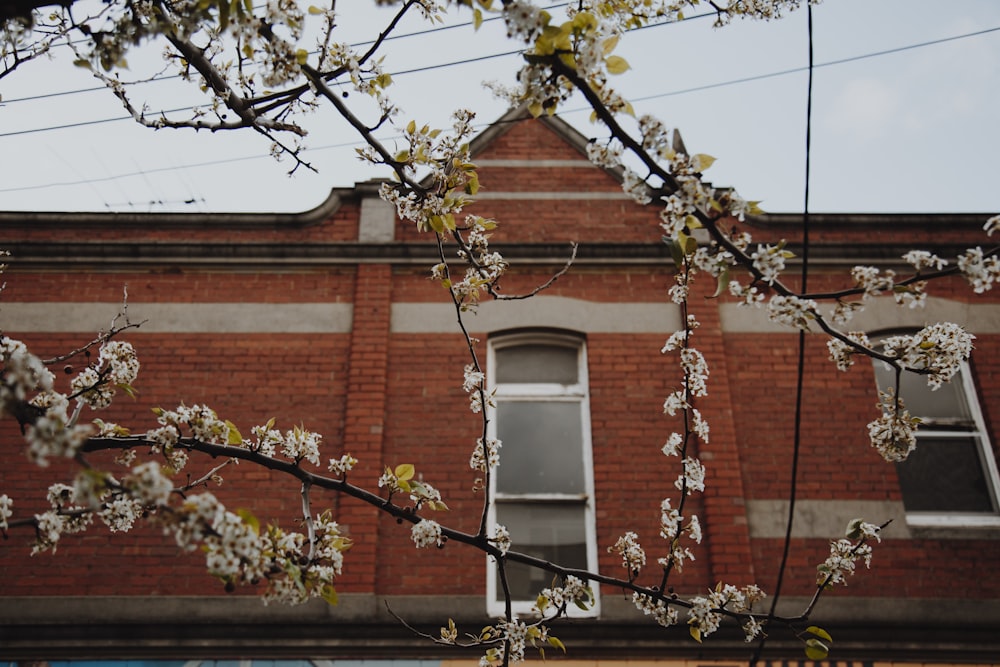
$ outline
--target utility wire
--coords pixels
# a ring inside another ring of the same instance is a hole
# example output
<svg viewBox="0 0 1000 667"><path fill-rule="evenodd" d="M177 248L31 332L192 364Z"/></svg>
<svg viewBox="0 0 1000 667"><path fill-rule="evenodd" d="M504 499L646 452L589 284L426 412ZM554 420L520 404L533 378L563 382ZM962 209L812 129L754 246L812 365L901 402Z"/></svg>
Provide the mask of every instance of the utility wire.
<svg viewBox="0 0 1000 667"><path fill-rule="evenodd" d="M790 554L797 496L798 476L802 443L802 425L804 410L804 399L806 330L800 329L798 338L795 405L788 508L782 554L776 582L767 619L768 627L775 617ZM808 57L808 76L806 92L805 175L803 210L801 280L800 293L808 293L809 250L810 244L809 234L810 220L809 206L810 200L811 137L814 62L813 49L813 20L811 3L807 3ZM750 667L755 667L760 659L767 641L767 633L761 635L750 662Z"/></svg>
<svg viewBox="0 0 1000 667"><path fill-rule="evenodd" d="M1000 31L1000 26L982 30L913 44L839 59L813 65L813 70L872 58L974 37ZM809 67L803 66L688 88L631 99L635 102L646 101L746 83L808 71ZM132 120L130 115L109 118L1 133L0 138L101 124L126 120ZM519 50L505 52L395 72L390 74L394 77L430 71L519 54ZM48 94L47 97L104 89L104 87ZM186 107L157 112L160 113L174 113L182 111L189 111L193 107ZM20 98L6 103L38 98ZM709 13L697 16L709 16Z"/></svg>

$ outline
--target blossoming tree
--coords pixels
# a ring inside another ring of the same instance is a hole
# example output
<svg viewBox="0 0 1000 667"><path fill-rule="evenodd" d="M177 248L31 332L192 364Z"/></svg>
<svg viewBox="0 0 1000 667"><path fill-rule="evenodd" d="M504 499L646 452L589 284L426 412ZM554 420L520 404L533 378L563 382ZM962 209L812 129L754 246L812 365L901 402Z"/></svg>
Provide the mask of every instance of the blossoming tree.
<svg viewBox="0 0 1000 667"><path fill-rule="evenodd" d="M662 122L649 116L638 117L610 83L629 66L614 50L630 29L680 18L698 0L580 0L558 18L527 0L390 1L397 11L378 40L362 52L337 41L335 8L307 8L282 0L259 7L237 1L154 1L77 4L42 11L33 2L5 4L0 49L4 77L57 46L71 48L141 124L161 128L257 131L299 166L307 166L296 140L305 134L309 111L321 104L331 105L366 143L360 157L387 170L381 194L403 220L436 239L439 260L429 271L450 293L467 355L462 383L470 410L481 417L481 435L469 445L469 465L485 498L478 531L460 532L441 519L448 501L408 463L386 462L380 479L355 480L350 472L358 462L349 452L333 458L323 452L321 434L299 427L283 431L264 418L245 433L205 405L156 408L158 427L142 432L92 416L136 384L141 364L127 337L135 325L124 316L87 344L45 360L11 337L0 337L0 411L20 422L26 456L41 467L60 457L79 462L75 476L47 489L50 510L25 516L0 488L0 531L35 531L34 553L52 550L68 535L103 527L126 533L139 521L156 523L183 550L201 549L207 571L229 587L265 583L265 600L296 604L315 597L335 602L337 578L348 564L351 538L311 496L315 488L346 494L408 524L416 549L459 543L495 559L506 610L493 625L466 636L449 619L429 642L480 645L483 665L521 661L530 646L564 648L549 628L572 607L592 605L594 583L627 591L638 610L663 626L685 624L698 642L714 633L727 618L741 625L748 641L805 623L825 589L844 582L860 562L868 564L881 527L858 518L831 544L829 557L818 565L816 595L798 617L779 617L762 605L765 590L722 582L707 594L684 598L671 593L671 584L702 538L702 526L688 499L705 490L705 466L694 454L697 441L708 442L710 417L697 407L709 390L709 367L698 347L698 312L688 295L696 277L716 282L716 296L729 296L792 329L825 333L831 362L845 372L859 355L879 359L895 369L897 385L904 369L924 375L932 388L950 380L970 354L974 337L955 324L937 323L910 335L874 340L848 327L849 319L883 293L905 307L921 307L931 280L961 273L977 294L990 289L1000 273L995 251L973 248L953 261L916 249L903 258L912 269L906 276L858 265L837 292L810 293L784 271L791 255L782 239L753 240L742 221L758 209L732 190L715 190L701 179L714 158L685 152ZM379 56L401 17L414 11L432 22L448 9L471 12L475 25L496 14L525 55L514 84L496 92L537 115L555 113L571 95L581 95L607 132L589 145L589 158L599 166L622 170L624 191L641 205L657 206L677 272L666 299L680 307L683 327L669 334L660 352L678 360L676 389L665 397L662 410L682 427L665 435L664 465L674 471L659 508L660 532L652 568L636 533L628 531L606 549L621 557L621 573L583 571L521 553L504 525L489 528L490 478L503 463L502 443L489 436L487 409L495 400L463 318L483 300L530 297L548 285L515 297L499 290L509 263L488 242L503 221L463 213L480 188L477 168L468 150L474 113L460 110L446 132L408 119L390 98L392 78L380 68ZM200 85L208 101L189 118L150 114L113 75L129 51L148 39L166 43L168 59L181 76ZM301 487L301 529L261 524L251 511L228 509L203 485L221 476L223 465L206 464L213 459L259 465ZM904 460L915 445L917 424L895 389L887 388L867 430L871 444L888 461ZM514 615L506 569L511 562L552 572L554 584L538 592L533 618ZM771 19L800 5L799 0L711 3L721 25L740 17ZM793 630L813 660L826 656L830 637L824 629ZM332 86L349 86L376 105L367 118ZM391 150L374 136L385 123L399 128L406 147ZM72 359L84 361L66 385L51 369ZM104 450L116 452L114 467L97 467L84 454ZM1000 227L1000 215L984 222L988 234Z"/></svg>

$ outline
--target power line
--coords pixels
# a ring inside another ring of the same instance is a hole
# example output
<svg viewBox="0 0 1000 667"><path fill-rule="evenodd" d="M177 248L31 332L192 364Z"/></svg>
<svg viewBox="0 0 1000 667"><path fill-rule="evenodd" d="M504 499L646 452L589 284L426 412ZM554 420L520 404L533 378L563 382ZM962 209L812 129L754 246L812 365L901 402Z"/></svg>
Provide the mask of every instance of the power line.
<svg viewBox="0 0 1000 667"><path fill-rule="evenodd" d="M93 86L93 87L39 94L5 100L3 104L10 104L92 92L106 91L106 86ZM407 38L432 34L450 30L472 26L474 22L469 21L434 27L408 33L388 36L385 41L394 41ZM127 86L171 81L182 77L180 74L155 77L147 80L124 83ZM358 48L375 44L375 39L348 45L352 48ZM501 16L484 18L483 23L488 23L502 20ZM567 1L550 5L545 9L553 9L567 5ZM699 18L711 14L701 14L689 18ZM435 66L442 67L447 65ZM409 72L400 72L404 74Z"/></svg>
<svg viewBox="0 0 1000 667"><path fill-rule="evenodd" d="M812 65L814 69L829 67L974 37L1000 31L1000 26L972 32L848 57ZM804 66L662 93L635 98L631 101L645 101L746 83L808 71L809 66ZM0 193L24 191L59 186L72 186L138 176L140 172L134 172L92 179L10 188L0 188ZM68 129L133 119L130 115L114 118L103 119L4 133L0 134L0 138L61 129ZM240 157L145 170L145 173L157 173L261 159L268 156L258 154ZM516 54L520 51L507 52L396 72L393 76L411 74ZM338 144L331 144L310 149L311 152L356 146L357 140ZM174 113L191 109L187 107L168 110L159 113ZM573 113L580 110L567 110L562 113Z"/></svg>
<svg viewBox="0 0 1000 667"><path fill-rule="evenodd" d="M824 68L925 47L979 36L1000 30L1000 26L962 34L825 62L814 65L814 69ZM662 93L634 98L631 101L639 102L686 94L773 78L807 71L809 67L804 66L718 82ZM394 72L392 76L402 76L509 56L518 54L521 50L514 50L505 52ZM116 117L1 133L0 138L57 130L89 126L132 119L131 115ZM194 107L184 107L156 112L165 114L189 111ZM53 96L83 91L72 91L64 93L53 93L48 96ZM692 18L711 16L711 14L702 14ZM87 90L105 90L101 87ZM22 101L30 98L21 98L14 101ZM433 29L438 30L449 27Z"/></svg>

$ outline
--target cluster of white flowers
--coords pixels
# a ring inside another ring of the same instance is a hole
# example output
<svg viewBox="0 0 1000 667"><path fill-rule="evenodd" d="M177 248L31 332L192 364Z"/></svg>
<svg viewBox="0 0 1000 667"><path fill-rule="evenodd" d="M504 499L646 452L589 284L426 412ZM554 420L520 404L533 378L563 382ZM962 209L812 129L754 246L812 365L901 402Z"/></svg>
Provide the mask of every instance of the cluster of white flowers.
<svg viewBox="0 0 1000 667"><path fill-rule="evenodd" d="M286 432L281 447L282 454L296 462L305 460L315 465L319 465L319 447L322 436L318 433L306 430L297 426Z"/></svg>
<svg viewBox="0 0 1000 667"><path fill-rule="evenodd" d="M707 444L709 441L709 437L710 429L708 421L703 418L699 410L695 408L691 408L691 421L692 429L695 434L702 442Z"/></svg>
<svg viewBox="0 0 1000 667"><path fill-rule="evenodd" d="M186 426L195 439L208 443L225 444L229 441L230 427L228 423L219 419L215 411L208 407L196 404L190 407L182 405L174 410L155 409L157 420L162 426L147 432L146 438L167 450L177 444Z"/></svg>
<svg viewBox="0 0 1000 667"><path fill-rule="evenodd" d="M911 250L903 255L902 259L913 267L918 272L924 269L942 270L949 262L928 251L922 250Z"/></svg>
<svg viewBox="0 0 1000 667"><path fill-rule="evenodd" d="M663 454L667 456L679 456L681 451L681 447L683 443L683 436L679 433L673 431L662 448Z"/></svg>
<svg viewBox="0 0 1000 667"><path fill-rule="evenodd" d="M502 441L492 438L487 438L485 442L485 454L484 451L484 442L482 438L478 438L469 464L471 469L486 472L488 466L490 470L496 468L500 463L500 458L499 451L502 445Z"/></svg>
<svg viewBox="0 0 1000 667"><path fill-rule="evenodd" d="M608 548L608 553L616 553L622 557L622 566L630 573L630 578L636 576L645 565L646 561L646 555L639 543L637 534L631 531L628 531L618 539L614 545Z"/></svg>
<svg viewBox="0 0 1000 667"><path fill-rule="evenodd" d="M593 592L585 582L574 576L570 575L564 578L562 586L542 589L536 601L534 610L540 615L544 615L546 611L550 606L560 610L572 604L581 609L587 610L593 603Z"/></svg>
<svg viewBox="0 0 1000 667"><path fill-rule="evenodd" d="M834 362L839 370L846 371L854 364L854 356L856 349L847 343L837 338L830 338L827 343L827 347L829 352L829 359ZM867 335L863 332L850 332L845 336L850 340L866 348L870 348L870 343Z"/></svg>
<svg viewBox="0 0 1000 667"><path fill-rule="evenodd" d="M503 524L495 524L493 532L493 536L490 540L500 551L502 555L506 555L511 546L511 539L509 530Z"/></svg>
<svg viewBox="0 0 1000 667"><path fill-rule="evenodd" d="M681 367L684 372L683 384L687 389L690 396L697 397L707 396L707 381L709 374L708 364L701 352L693 348L684 348L680 354Z"/></svg>
<svg viewBox="0 0 1000 667"><path fill-rule="evenodd" d="M664 627L669 627L678 623L679 617L677 610L667 605L665 601L661 599L654 600L649 596L637 592L633 592L632 600L634 605L647 616L652 616L658 624Z"/></svg>
<svg viewBox="0 0 1000 667"><path fill-rule="evenodd" d="M122 341L107 341L101 346L98 360L95 365L86 367L71 381L72 394L95 410L106 408L113 400L117 387L130 387L137 376L140 365L133 346L129 343Z"/></svg>
<svg viewBox="0 0 1000 667"><path fill-rule="evenodd" d="M895 283L895 273L890 270L886 270L883 274L877 267L869 266L854 266L851 271L851 275L857 287L863 290L863 299L869 299L878 295L885 291L892 290Z"/></svg>
<svg viewBox="0 0 1000 667"><path fill-rule="evenodd" d="M722 619L722 614L716 611L717 605L711 596L707 598L701 596L697 596L691 599L692 607L688 608L689 619L688 623L698 629L702 638L717 631Z"/></svg>
<svg viewBox="0 0 1000 667"><path fill-rule="evenodd" d="M916 434L920 419L909 414L902 399L897 397L893 388L890 387L880 393L879 407L881 411L881 416L869 423L867 427L871 445L889 462L897 462L904 461L916 446Z"/></svg>
<svg viewBox="0 0 1000 667"><path fill-rule="evenodd" d="M328 466L328 470L332 473L341 477L345 476L348 471L352 470L354 466L358 463L358 460L349 454L344 454L338 459L330 458Z"/></svg>
<svg viewBox="0 0 1000 667"><path fill-rule="evenodd" d="M668 395L665 400L663 408L665 413L671 416L675 416L678 411L682 411L690 408L689 402L687 402L683 391L675 391Z"/></svg>
<svg viewBox="0 0 1000 667"><path fill-rule="evenodd" d="M684 472L675 482L675 487L689 495L697 491L704 491L705 487L705 467L697 458L691 457L687 457L683 460L684 468Z"/></svg>
<svg viewBox="0 0 1000 667"><path fill-rule="evenodd" d="M622 176L622 189L634 202L640 205L644 205L649 204L652 200L649 187L644 179L636 172L626 167L623 171Z"/></svg>
<svg viewBox="0 0 1000 667"><path fill-rule="evenodd" d="M606 143L595 141L588 142L586 149L588 159L594 164L600 167L608 169L612 169L620 166L623 150L622 144L618 140L613 140Z"/></svg>
<svg viewBox="0 0 1000 667"><path fill-rule="evenodd" d="M8 521L12 515L13 500L6 494L0 494L0 531L6 531L9 526Z"/></svg>
<svg viewBox="0 0 1000 667"><path fill-rule="evenodd" d="M170 495L173 491L173 484L169 477L164 474L159 464L153 460L132 469L129 475L124 478L122 484L133 496L146 506L154 507L167 505Z"/></svg>
<svg viewBox="0 0 1000 667"><path fill-rule="evenodd" d="M831 541L830 554L824 562L817 567L817 584L824 585L847 584L846 578L855 573L857 560L862 560L867 568L871 567L872 549L869 544L862 542L856 544L850 540L842 539Z"/></svg>
<svg viewBox="0 0 1000 667"><path fill-rule="evenodd" d="M111 532L128 532L139 518L143 515L144 509L142 505L137 499L124 495L117 495L104 503L97 516L106 524Z"/></svg>
<svg viewBox="0 0 1000 667"><path fill-rule="evenodd" d="M773 295L768 302L768 315L769 319L780 324L808 331L810 321L814 319L817 306L815 301L792 296Z"/></svg>
<svg viewBox="0 0 1000 667"><path fill-rule="evenodd" d="M751 306L760 306L763 302L765 298L764 294L759 288L754 285L744 285L736 279L731 278L727 288L730 294L740 300L738 305Z"/></svg>
<svg viewBox="0 0 1000 667"><path fill-rule="evenodd" d="M498 640L505 640L503 646L507 648L501 648L500 655L502 660L505 650L509 651L508 655L510 662L516 663L524 661L524 653L528 637L529 629L525 623L516 619L509 620L503 619L499 619L495 626L498 636Z"/></svg>
<svg viewBox="0 0 1000 667"><path fill-rule="evenodd" d="M958 257L957 264L959 269L973 288L974 293L981 294L992 289L993 283L1000 278L1000 259L995 255L985 256L981 247L968 249L963 255Z"/></svg>
<svg viewBox="0 0 1000 667"><path fill-rule="evenodd" d="M411 537L417 548L421 548L434 545L439 546L443 546L441 526L437 522L427 519L423 519L412 526L411 533Z"/></svg>
<svg viewBox="0 0 1000 667"><path fill-rule="evenodd" d="M753 605L767 596L758 586L752 584L741 588L721 583L707 597L697 596L691 599L692 606L689 610L689 624L698 630L699 637L704 637L717 631L723 616L722 609L742 614L749 613L753 610ZM743 627L748 642L753 640L762 630L762 624L750 617Z"/></svg>
<svg viewBox="0 0 1000 667"><path fill-rule="evenodd" d="M954 323L937 323L928 326L911 335L900 335L887 338L882 341L885 354L898 360L906 368L927 373L928 385L935 390L960 371L962 363L968 360L972 352L975 336Z"/></svg>
<svg viewBox="0 0 1000 667"><path fill-rule="evenodd" d="M785 269L785 260L790 256L789 252L784 250L784 244L772 245L764 245L758 244L756 251L750 255L754 268L760 275L760 280L771 286L780 277L780 273Z"/></svg>

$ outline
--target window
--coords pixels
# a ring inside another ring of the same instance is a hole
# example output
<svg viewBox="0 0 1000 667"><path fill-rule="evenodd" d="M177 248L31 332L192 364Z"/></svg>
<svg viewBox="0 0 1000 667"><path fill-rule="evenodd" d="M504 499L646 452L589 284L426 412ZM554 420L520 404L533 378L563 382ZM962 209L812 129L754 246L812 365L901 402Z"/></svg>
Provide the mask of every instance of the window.
<svg viewBox="0 0 1000 667"><path fill-rule="evenodd" d="M594 569L597 563L585 346L580 338L550 334L507 336L491 342L489 350L489 379L496 394L490 422L491 436L502 440L501 463L492 477L494 503L490 509L490 523L505 525L511 533L512 549L573 568ZM553 585L551 574L511 562L506 569L516 612L529 612L540 590ZM494 563L488 566L488 604L490 613L501 613L504 606ZM597 614L596 604L587 614Z"/></svg>
<svg viewBox="0 0 1000 667"><path fill-rule="evenodd" d="M1000 486L996 464L968 365L964 363L961 371L935 391L930 388L922 375L904 371L900 378L899 394L911 414L920 418L922 422L917 432L917 447L904 462L896 464L908 523L917 526L999 526L1000 520L997 491ZM895 370L885 362L874 360L876 380L880 391L894 386Z"/></svg>

